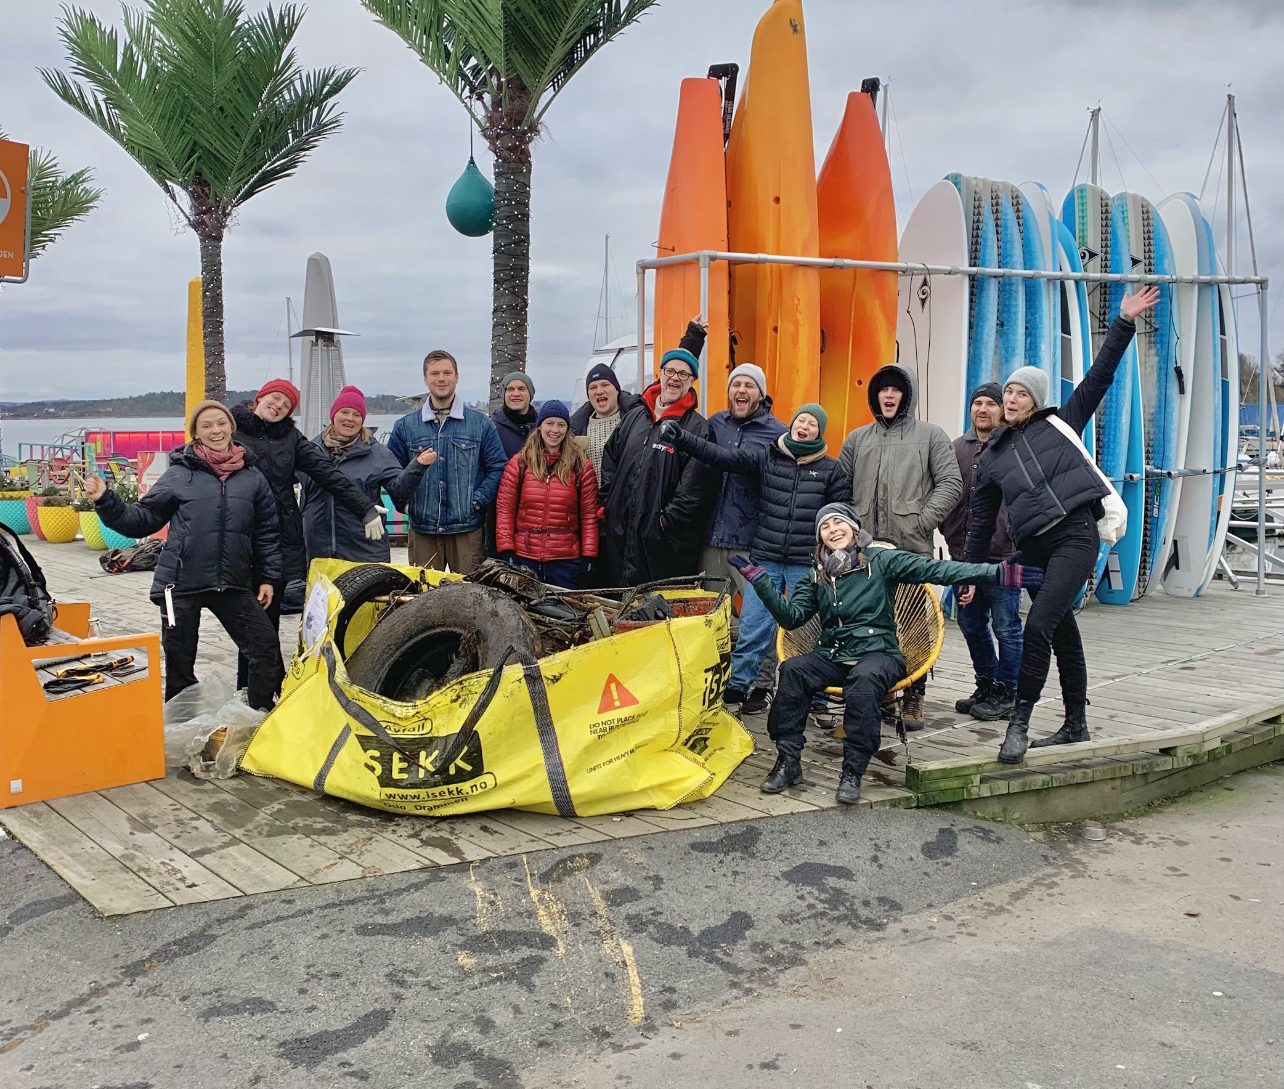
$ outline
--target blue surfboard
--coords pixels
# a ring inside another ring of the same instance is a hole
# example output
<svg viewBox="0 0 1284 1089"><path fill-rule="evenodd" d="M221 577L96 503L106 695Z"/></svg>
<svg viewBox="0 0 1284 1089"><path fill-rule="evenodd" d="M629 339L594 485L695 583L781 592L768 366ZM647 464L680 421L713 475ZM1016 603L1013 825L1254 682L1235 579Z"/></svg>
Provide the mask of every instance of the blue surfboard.
<svg viewBox="0 0 1284 1089"><path fill-rule="evenodd" d="M1010 373L1025 363L1025 308L1026 286L1024 280L1004 278L998 281L997 315L995 353L992 372L981 380L1002 383ZM1003 183L989 182L989 199L997 233L999 265L1004 268L1024 269L1021 236L1010 187Z"/></svg>
<svg viewBox="0 0 1284 1089"><path fill-rule="evenodd" d="M1024 363L1043 369L1049 380L1049 402L1054 405L1061 404L1061 396L1059 367L1054 365L1051 294L1054 284L1045 280L1025 280L1024 285ZM1052 254L1045 252L1044 237L1048 226L1035 217L1048 217L1046 208L1036 208L1016 186L1008 186L1022 242L1022 265L1027 270L1052 271Z"/></svg>
<svg viewBox="0 0 1284 1089"><path fill-rule="evenodd" d="M969 290L968 374L966 398L977 385L989 380L995 348L998 281L992 277L971 277ZM947 176L960 192L969 239L969 260L974 267L998 267L997 236L989 207L988 186L977 179L953 173ZM968 407L966 403L962 408L962 419L968 419Z"/></svg>
<svg viewBox="0 0 1284 1089"><path fill-rule="evenodd" d="M1094 577L1097 597L1105 603L1126 604L1132 600L1139 570L1144 516L1144 435L1138 436L1138 445L1130 450L1129 437L1137 370L1135 350L1130 346L1096 415L1095 455L1098 463L1128 505L1129 522L1127 534L1100 558ZM1127 271L1116 267L1121 249L1123 262L1128 262L1126 235L1121 217L1113 207L1108 193L1096 186L1080 183L1063 201L1062 220L1078 245L1081 267L1087 273ZM1123 294L1123 286L1098 282L1085 285L1093 359L1100 349ZM1126 478L1130 472L1139 479L1130 482Z"/></svg>

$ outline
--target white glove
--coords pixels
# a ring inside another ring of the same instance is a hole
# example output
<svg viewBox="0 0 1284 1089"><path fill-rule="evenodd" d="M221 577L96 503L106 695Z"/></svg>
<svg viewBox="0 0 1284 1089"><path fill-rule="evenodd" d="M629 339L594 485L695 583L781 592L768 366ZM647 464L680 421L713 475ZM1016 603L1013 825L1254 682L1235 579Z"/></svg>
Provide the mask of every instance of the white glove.
<svg viewBox="0 0 1284 1089"><path fill-rule="evenodd" d="M381 540L385 535L385 530L381 515L376 511L370 515L364 524L364 529L365 535L368 540L375 541Z"/></svg>

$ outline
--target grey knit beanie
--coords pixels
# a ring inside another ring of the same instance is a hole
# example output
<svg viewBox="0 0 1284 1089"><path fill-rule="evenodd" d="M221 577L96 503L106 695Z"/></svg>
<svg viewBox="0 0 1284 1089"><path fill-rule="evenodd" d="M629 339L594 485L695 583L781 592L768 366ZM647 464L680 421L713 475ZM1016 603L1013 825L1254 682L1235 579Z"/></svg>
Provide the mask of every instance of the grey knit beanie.
<svg viewBox="0 0 1284 1089"><path fill-rule="evenodd" d="M1014 371L1006 380L1004 384L1005 390L1008 385L1017 385L1027 390L1034 402L1036 410L1046 407L1048 403L1049 381L1047 374L1042 369L1031 366L1023 366Z"/></svg>
<svg viewBox="0 0 1284 1089"><path fill-rule="evenodd" d="M728 388L734 379L738 377L748 377L756 383L763 397L767 397L767 380L764 370L758 365L751 363L740 363L728 374Z"/></svg>
<svg viewBox="0 0 1284 1089"><path fill-rule="evenodd" d="M529 392L529 396L533 399L535 395L535 386L533 381L526 372L519 370L515 370L505 375L502 379L499 387L501 396L503 392L512 381L517 380L525 384Z"/></svg>

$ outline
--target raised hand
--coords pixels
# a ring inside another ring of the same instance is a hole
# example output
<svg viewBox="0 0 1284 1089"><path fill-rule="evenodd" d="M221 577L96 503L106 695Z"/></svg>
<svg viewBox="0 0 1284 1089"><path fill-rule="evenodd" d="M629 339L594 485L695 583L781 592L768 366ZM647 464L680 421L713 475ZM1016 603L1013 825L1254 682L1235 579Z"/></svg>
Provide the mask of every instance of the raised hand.
<svg viewBox="0 0 1284 1089"><path fill-rule="evenodd" d="M754 582L757 578L766 573L766 568L753 563L744 556L733 556L728 559L728 563L749 583Z"/></svg>
<svg viewBox="0 0 1284 1089"><path fill-rule="evenodd" d="M1136 294L1125 294L1120 305L1120 314L1130 320L1135 320L1138 316L1154 306L1158 302L1160 295L1158 287L1152 284L1143 286Z"/></svg>
<svg viewBox="0 0 1284 1089"><path fill-rule="evenodd" d="M107 490L106 485L103 479L94 473L88 473L84 478L84 490L86 498L96 502L104 496Z"/></svg>
<svg viewBox="0 0 1284 1089"><path fill-rule="evenodd" d="M437 453L434 448L429 447L417 453L416 460L420 465L427 467L432 465L437 459Z"/></svg>
<svg viewBox="0 0 1284 1089"><path fill-rule="evenodd" d="M661 422L659 429L659 436L662 442L669 443L673 443L677 438L680 428L674 420L667 419Z"/></svg>

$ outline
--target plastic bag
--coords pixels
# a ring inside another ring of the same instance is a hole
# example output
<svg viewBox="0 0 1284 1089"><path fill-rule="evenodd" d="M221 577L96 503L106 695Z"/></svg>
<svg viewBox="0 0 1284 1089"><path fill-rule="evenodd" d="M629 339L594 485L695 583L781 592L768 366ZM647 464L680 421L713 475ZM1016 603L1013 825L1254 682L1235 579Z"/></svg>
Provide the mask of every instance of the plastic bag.
<svg viewBox="0 0 1284 1089"><path fill-rule="evenodd" d="M229 778L236 773L240 758L265 713L249 707L230 684L213 679L190 687L164 703L164 721L166 764L171 767L187 767L199 778Z"/></svg>

